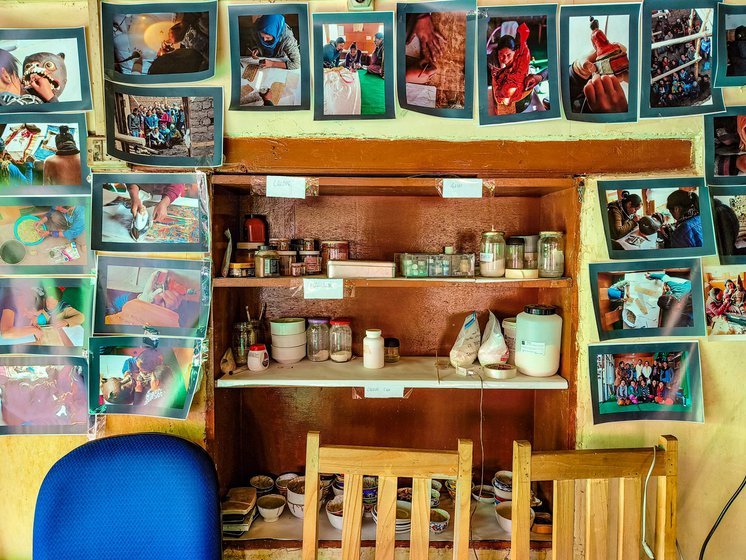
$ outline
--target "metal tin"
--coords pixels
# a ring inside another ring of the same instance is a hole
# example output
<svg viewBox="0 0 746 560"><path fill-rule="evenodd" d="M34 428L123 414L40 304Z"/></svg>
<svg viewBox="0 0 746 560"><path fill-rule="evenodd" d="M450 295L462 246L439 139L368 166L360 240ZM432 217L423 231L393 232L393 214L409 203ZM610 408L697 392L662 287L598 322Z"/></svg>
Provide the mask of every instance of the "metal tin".
<svg viewBox="0 0 746 560"><path fill-rule="evenodd" d="M315 238L304 238L300 241L302 241L302 250L305 251L315 251L316 249L316 242Z"/></svg>
<svg viewBox="0 0 746 560"><path fill-rule="evenodd" d="M322 270L322 258L319 251L300 251L300 258L305 265L306 273L307 275L321 274Z"/></svg>
<svg viewBox="0 0 746 560"><path fill-rule="evenodd" d="M305 275L306 269L304 262L295 262L290 264L290 268L291 276L295 277L299 277Z"/></svg>
<svg viewBox="0 0 746 560"><path fill-rule="evenodd" d="M331 260L337 261L349 259L349 241L332 241L326 240L321 242L321 254L323 262L327 263Z"/></svg>

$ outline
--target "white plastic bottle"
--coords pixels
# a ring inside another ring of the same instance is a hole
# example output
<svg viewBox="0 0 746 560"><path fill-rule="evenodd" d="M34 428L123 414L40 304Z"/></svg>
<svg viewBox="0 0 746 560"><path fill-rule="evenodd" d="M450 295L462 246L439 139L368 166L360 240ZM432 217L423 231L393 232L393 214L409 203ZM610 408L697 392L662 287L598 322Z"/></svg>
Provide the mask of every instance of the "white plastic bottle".
<svg viewBox="0 0 746 560"><path fill-rule="evenodd" d="M515 363L520 373L530 376L539 377L547 377L556 374L559 369L562 327L562 318L556 314L556 307L544 305L527 305L522 313L518 314L516 320Z"/></svg>
<svg viewBox="0 0 746 560"><path fill-rule="evenodd" d="M384 341L381 335L381 329L366 329L366 336L363 341L363 364L365 368L372 369L379 369L384 367Z"/></svg>

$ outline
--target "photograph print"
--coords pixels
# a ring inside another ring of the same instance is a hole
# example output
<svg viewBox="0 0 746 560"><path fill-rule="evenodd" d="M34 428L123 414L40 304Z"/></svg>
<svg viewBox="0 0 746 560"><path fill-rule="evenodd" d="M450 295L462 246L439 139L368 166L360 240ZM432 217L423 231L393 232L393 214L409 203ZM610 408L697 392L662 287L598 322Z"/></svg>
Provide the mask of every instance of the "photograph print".
<svg viewBox="0 0 746 560"><path fill-rule="evenodd" d="M43 29L0 29L0 113L60 112L69 111L84 111L92 109L89 72L85 36L85 28Z"/></svg>
<svg viewBox="0 0 746 560"><path fill-rule="evenodd" d="M309 54L308 7L304 4L264 4L260 5L232 5L228 7L231 51L231 95L230 110L298 110L310 108L311 63Z"/></svg>
<svg viewBox="0 0 746 560"><path fill-rule="evenodd" d="M408 110L446 118L464 118L469 119L473 118L474 46L476 31L475 2L467 0L449 0L440 2L397 4L397 92L400 106Z"/></svg>
<svg viewBox="0 0 746 560"><path fill-rule="evenodd" d="M132 173L128 174L93 174L93 214L92 249L104 251L155 252L159 253L178 252L209 252L209 218L206 177L204 173Z"/></svg>
<svg viewBox="0 0 746 560"><path fill-rule="evenodd" d="M698 422L704 422L701 372L698 341L693 341L624 344L589 344L589 371L594 424L610 422L641 420L668 420Z"/></svg>
<svg viewBox="0 0 746 560"><path fill-rule="evenodd" d="M96 312L94 330L95 334L141 334L147 329L163 336L185 336L204 337L209 313L211 281L210 261L118 257L100 255L98 259L98 285L96 297Z"/></svg>
<svg viewBox="0 0 746 560"><path fill-rule="evenodd" d="M724 107L722 93L713 83L717 39L716 26L716 0L648 0L643 4L642 91L640 112L642 118L653 118L722 112Z"/></svg>
<svg viewBox="0 0 746 560"><path fill-rule="evenodd" d="M716 70L714 83L718 87L737 87L746 85L746 6L719 3L717 10L718 21L717 26L718 39L717 43L713 43L713 48L716 55L715 66Z"/></svg>
<svg viewBox="0 0 746 560"><path fill-rule="evenodd" d="M692 178L598 181L598 188L605 235L610 258L615 259L666 258L711 255L715 254L715 248L708 190L702 178Z"/></svg>
<svg viewBox="0 0 746 560"><path fill-rule="evenodd" d="M560 117L556 33L556 4L538 6L510 7L481 7L478 23L479 59L479 121L481 125L552 119Z"/></svg>
<svg viewBox="0 0 746 560"><path fill-rule="evenodd" d="M720 264L746 264L746 187L711 187L712 212L714 219L714 227Z"/></svg>
<svg viewBox="0 0 746 560"><path fill-rule="evenodd" d="M604 263L590 264L591 289L597 326L601 340L621 338L688 336L704 336L704 327L701 266L698 258L656 261L628 261L620 263Z"/></svg>
<svg viewBox="0 0 746 560"><path fill-rule="evenodd" d="M705 169L705 175L709 185L746 185L746 106L730 106L723 112L713 115L704 115Z"/></svg>
<svg viewBox="0 0 746 560"><path fill-rule="evenodd" d="M704 275L705 310L707 318L707 334L711 336L741 336L746 335L746 291L743 286L746 279L746 264L738 266L714 267L706 269Z"/></svg>
<svg viewBox="0 0 746 560"><path fill-rule="evenodd" d="M90 362L91 372L88 390L89 405L91 414L131 414L182 419L187 417L194 395L202 362L202 340L162 338L156 342L140 337L117 336L113 337L95 337L91 339Z"/></svg>
<svg viewBox="0 0 746 560"><path fill-rule="evenodd" d="M202 167L219 166L222 162L222 103L222 87L148 88L120 85L107 81L105 85L107 112L107 151L109 155L131 163L156 166L187 167Z"/></svg>
<svg viewBox="0 0 746 560"><path fill-rule="evenodd" d="M386 53L393 53L393 12L357 12L345 14L315 14L313 18L315 53L314 63L315 95L314 120L375 119L395 118L393 64L385 62Z"/></svg>
<svg viewBox="0 0 746 560"><path fill-rule="evenodd" d="M206 80L214 75L217 31L217 2L180 3L116 4L103 2L101 26L103 39L104 71L106 78L122 83L135 84L170 84Z"/></svg>
<svg viewBox="0 0 746 560"><path fill-rule="evenodd" d="M80 357L39 356L20 357L4 356L0 367L0 435L41 434L87 434L89 425L88 400L88 360Z"/></svg>
<svg viewBox="0 0 746 560"><path fill-rule="evenodd" d="M562 95L565 117L569 120L593 122L636 122L638 114L638 90L639 86L638 51L638 33L640 4L577 5L560 7L560 62Z"/></svg>

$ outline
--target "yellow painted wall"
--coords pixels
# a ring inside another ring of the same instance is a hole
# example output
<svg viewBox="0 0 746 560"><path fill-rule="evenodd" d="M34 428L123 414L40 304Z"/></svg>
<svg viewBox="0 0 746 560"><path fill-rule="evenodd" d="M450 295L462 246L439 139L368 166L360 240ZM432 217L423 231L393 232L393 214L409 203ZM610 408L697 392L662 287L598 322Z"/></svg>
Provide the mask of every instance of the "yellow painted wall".
<svg viewBox="0 0 746 560"><path fill-rule="evenodd" d="M586 343L598 341L590 298L587 263L607 260L594 181L590 181L584 200L581 230L582 253L580 287L580 314L577 333L581 350L578 372L578 446L586 447L651 445L660 433L671 433L681 438L679 540L686 560L696 558L703 538L730 493L735 489L746 469L746 344L702 342L706 424L700 425L665 422L642 422L593 426L588 400L589 396ZM396 121L338 122L313 122L311 112L227 113L225 128L227 136L322 136L374 138L427 138L460 141L483 139L529 140L553 140L676 137L695 141L697 168L702 171L702 118L688 118L647 121L635 124L613 125L591 125L561 120L517 126L478 127L475 121L444 120L400 110ZM57 459L86 440L70 436L11 436L0 438L0 559L30 558L34 502L44 475ZM0 0L0 27L87 26L95 112L89 115L89 129L103 135L102 89L98 32L96 22L96 7L83 0ZM200 388L187 422L143 418L109 417L106 434L136 431L162 431L181 435L198 442L204 442L204 387ZM707 559L735 558L746 549L746 533L741 528L746 511L746 497L741 497L724 521L708 552ZM203 84L225 86L227 102L230 87L227 18L227 2L219 1L220 33L218 48L218 77ZM346 5L338 0L313 0L311 11L333 11ZM726 100L731 104L746 104L744 90L726 91ZM394 2L377 2L378 9L394 9Z"/></svg>

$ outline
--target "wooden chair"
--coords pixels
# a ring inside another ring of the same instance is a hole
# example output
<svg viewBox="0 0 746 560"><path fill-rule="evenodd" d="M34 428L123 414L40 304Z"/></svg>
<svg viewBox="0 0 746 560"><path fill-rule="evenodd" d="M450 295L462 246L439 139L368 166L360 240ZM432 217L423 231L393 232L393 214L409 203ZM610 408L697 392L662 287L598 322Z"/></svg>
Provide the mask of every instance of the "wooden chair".
<svg viewBox="0 0 746 560"><path fill-rule="evenodd" d="M307 438L304 523L303 530L303 560L316 560L318 543L319 498L319 473L343 473L345 490L343 507L342 560L359 560L361 541L363 475L378 475L378 498L375 560L394 559L397 486L397 477L412 477L412 498L410 558L414 560L427 560L429 549L430 494L432 477L456 479L456 497L454 505L453 527L454 533L453 558L459 560L468 557L472 454L472 441L458 439L458 451L441 451L372 447L334 446L319 446L319 432L309 432Z"/></svg>
<svg viewBox="0 0 746 560"><path fill-rule="evenodd" d="M585 560L607 559L609 479L619 478L619 509L617 533L617 558L621 560L641 559L641 532L643 484L653 459L653 448L533 452L528 441L515 441L513 449L513 485L511 555L512 560L528 560L530 543L530 485L532 481L553 481L553 512L552 559L557 560L573 559L574 512L575 504L575 480L586 480L585 505ZM660 438L660 447L656 450L655 463L651 476L659 477L657 483L656 531L654 552L656 560L675 560L678 442L675 437L667 435Z"/></svg>

